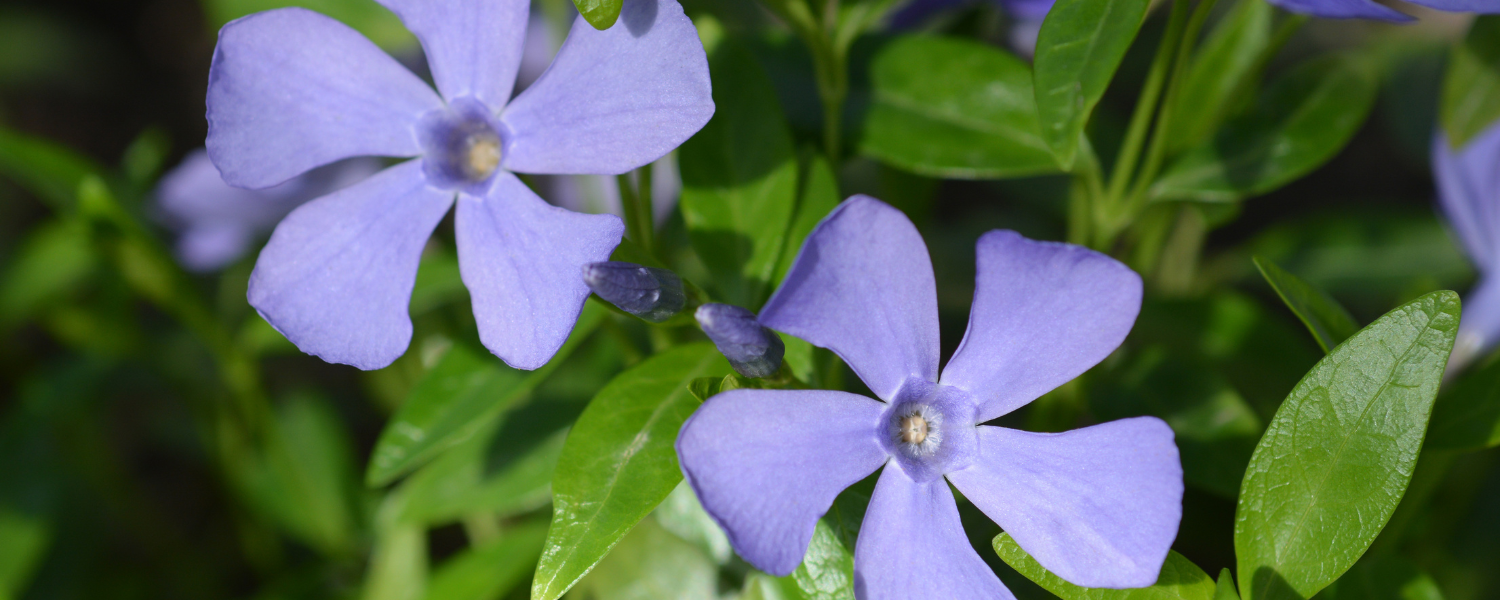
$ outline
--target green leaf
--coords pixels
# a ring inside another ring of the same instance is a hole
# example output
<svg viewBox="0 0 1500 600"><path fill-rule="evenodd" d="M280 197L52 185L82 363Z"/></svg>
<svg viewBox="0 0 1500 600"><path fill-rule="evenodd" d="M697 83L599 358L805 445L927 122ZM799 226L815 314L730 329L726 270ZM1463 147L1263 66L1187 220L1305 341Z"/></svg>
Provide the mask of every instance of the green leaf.
<svg viewBox="0 0 1500 600"><path fill-rule="evenodd" d="M678 156L683 184L680 205L692 244L708 269L722 301L754 309L769 295L771 280L776 271L797 197L798 170L791 134L769 78L748 51L729 39L718 46L711 62L715 113L703 130L683 144Z"/></svg>
<svg viewBox="0 0 1500 600"><path fill-rule="evenodd" d="M1307 599L1352 566L1387 522L1407 487L1425 434L1427 422L1458 327L1460 304L1453 291L1431 293L1388 313L1340 345L1313 367L1285 400L1256 449L1243 484L1236 513L1235 540L1241 597L1246 600Z"/></svg>
<svg viewBox="0 0 1500 600"><path fill-rule="evenodd" d="M422 597L426 588L428 572L428 552L426 530L417 526L395 526L380 529L373 548L366 573L362 595L362 600L415 600Z"/></svg>
<svg viewBox="0 0 1500 600"><path fill-rule="evenodd" d="M338 414L324 402L313 396L298 396L287 401L278 411L274 435L268 449L270 470L279 481L278 491L283 495L283 516L301 537L326 553L338 555L352 552L357 544L356 533L362 518L358 513L357 480L351 440Z"/></svg>
<svg viewBox="0 0 1500 600"><path fill-rule="evenodd" d="M491 600L500 598L519 583L530 570L540 552L546 533L546 526L539 523L527 523L503 530L498 538L476 545L439 565L432 575L424 597L428 600Z"/></svg>
<svg viewBox="0 0 1500 600"><path fill-rule="evenodd" d="M495 357L468 350L461 345L454 347L415 385L407 399L382 432L373 451L365 479L368 486L381 486L425 463L444 450L470 437L506 410L518 404L568 356L603 320L606 311L590 300L585 305L572 333L556 355L543 367L529 373L507 367Z"/></svg>
<svg viewBox="0 0 1500 600"><path fill-rule="evenodd" d="M804 598L794 583L788 578L779 578L759 572L752 572L745 580L744 586L740 596L741 600L803 600Z"/></svg>
<svg viewBox="0 0 1500 600"><path fill-rule="evenodd" d="M688 388L690 393L701 402L705 401L710 397L720 392L725 377L702 377L693 380L689 383Z"/></svg>
<svg viewBox="0 0 1500 600"><path fill-rule="evenodd" d="M1435 403L1426 441L1426 448L1450 450L1476 450L1500 446L1500 361L1495 361L1460 377L1450 388L1445 390Z"/></svg>
<svg viewBox="0 0 1500 600"><path fill-rule="evenodd" d="M727 564L733 553L726 534L704 509L690 486L685 481L680 483L656 509L654 515L660 525L680 538L695 545L719 565Z"/></svg>
<svg viewBox="0 0 1500 600"><path fill-rule="evenodd" d="M1452 147L1457 149L1500 118L1500 15L1480 15L1473 22L1466 38L1453 48L1444 79L1439 114L1439 119Z"/></svg>
<svg viewBox="0 0 1500 600"><path fill-rule="evenodd" d="M1228 568L1223 568L1216 583L1216 590L1214 600L1240 600L1237 592L1232 574Z"/></svg>
<svg viewBox="0 0 1500 600"><path fill-rule="evenodd" d="M0 599L21 598L34 571L40 564L50 544L53 532L51 524L41 517L14 510L7 506L0 506Z"/></svg>
<svg viewBox="0 0 1500 600"><path fill-rule="evenodd" d="M1257 76L1254 72L1259 56L1269 43L1274 9L1271 4L1263 0L1239 0L1231 11L1222 18L1192 59L1172 112L1169 132L1167 136L1169 155L1208 139L1226 115L1246 99L1233 97L1234 93L1241 90L1253 91L1253 87L1246 85L1247 78Z"/></svg>
<svg viewBox="0 0 1500 600"><path fill-rule="evenodd" d="M416 472L401 485L400 491L405 501L400 517L401 522L433 526L454 522L468 514L487 513L503 517L541 508L551 501L551 481L566 435L566 429L541 419L531 420L523 418L524 409L492 426L489 432L482 433L456 446ZM537 407L566 415L569 411L560 411L551 403L538 403Z"/></svg>
<svg viewBox="0 0 1500 600"><path fill-rule="evenodd" d="M62 298L67 293L85 283L96 267L96 256L86 227L76 219L50 221L34 228L22 243L0 281L0 330L24 320Z"/></svg>
<svg viewBox="0 0 1500 600"><path fill-rule="evenodd" d="M791 576L804 597L810 600L854 600L853 552L825 517L817 522L814 534L803 560Z"/></svg>
<svg viewBox="0 0 1500 600"><path fill-rule="evenodd" d="M1331 352L1334 347L1358 331L1359 326L1352 316L1335 300L1326 293L1276 265L1268 259L1255 255L1253 261L1267 281L1291 310L1307 327L1325 353Z"/></svg>
<svg viewBox="0 0 1500 600"><path fill-rule="evenodd" d="M568 435L553 481L553 520L532 587L532 600L555 600L585 576L605 555L663 500L682 479L674 447L679 428L700 403L687 388L692 381L701 377L724 376L732 372L727 362L710 343L703 342L680 346L649 358L616 377L596 395Z"/></svg>
<svg viewBox="0 0 1500 600"><path fill-rule="evenodd" d="M1222 202L1268 193L1309 173L1336 155L1348 142L1363 123L1374 102L1379 82L1371 64L1357 56L1329 56L1307 61L1277 80L1257 99L1253 111L1226 124L1216 136L1185 152L1153 185L1150 192L1154 200L1182 200Z"/></svg>
<svg viewBox="0 0 1500 600"><path fill-rule="evenodd" d="M568 597L592 600L703 600L716 598L719 572L717 565L693 545L675 536L652 519L645 519L619 543L618 547L578 584L577 589Z"/></svg>
<svg viewBox="0 0 1500 600"><path fill-rule="evenodd" d="M414 285L409 310L412 316L420 315L445 304L461 300L467 296L467 289L463 284L456 256L445 251L424 252Z"/></svg>
<svg viewBox="0 0 1500 600"><path fill-rule="evenodd" d="M73 209L79 189L85 178L102 170L85 158L61 146L45 140L31 137L0 128L0 173L49 204L54 211L64 212Z"/></svg>
<svg viewBox="0 0 1500 600"><path fill-rule="evenodd" d="M1003 561L1026 577L1064 600L1214 600L1215 582L1195 564L1174 551L1169 551L1156 583L1147 588L1124 589L1083 588L1067 582L1048 571L1026 552L1006 533L1002 533L993 539L994 549Z"/></svg>
<svg viewBox="0 0 1500 600"><path fill-rule="evenodd" d="M1094 107L1100 100L1119 65L1143 23L1149 4L1149 0L1059 0L1051 9L1044 20L1037 39L1034 66L1035 99L1043 137L1059 165L1065 170L1072 169L1085 126Z"/></svg>
<svg viewBox="0 0 1500 600"><path fill-rule="evenodd" d="M872 103L865 117L861 153L909 171L932 176L969 179L1011 177L1058 171L1047 142L1043 140L1029 66L1017 57L986 44L958 38L917 35L901 36L879 51L871 66Z"/></svg>
<svg viewBox="0 0 1500 600"><path fill-rule="evenodd" d="M1443 600L1444 596L1434 580L1413 563L1399 556L1387 554L1365 556L1351 569L1318 596L1322 600Z"/></svg>
<svg viewBox="0 0 1500 600"><path fill-rule="evenodd" d="M579 13L590 25L599 30L606 30L615 24L622 8L623 0L574 0L574 4Z"/></svg>
<svg viewBox="0 0 1500 600"><path fill-rule="evenodd" d="M299 6L313 10L333 18L355 29L386 50L397 51L416 48L416 39L393 13L376 3L365 0L203 0L204 8L209 18L209 24L215 31L228 22L253 13L290 6Z"/></svg>
<svg viewBox="0 0 1500 600"><path fill-rule="evenodd" d="M773 279L778 284L785 278L809 234L841 201L838 189L837 177L827 159L818 153L809 162L805 171L803 184L795 214L785 237L785 247L780 256Z"/></svg>

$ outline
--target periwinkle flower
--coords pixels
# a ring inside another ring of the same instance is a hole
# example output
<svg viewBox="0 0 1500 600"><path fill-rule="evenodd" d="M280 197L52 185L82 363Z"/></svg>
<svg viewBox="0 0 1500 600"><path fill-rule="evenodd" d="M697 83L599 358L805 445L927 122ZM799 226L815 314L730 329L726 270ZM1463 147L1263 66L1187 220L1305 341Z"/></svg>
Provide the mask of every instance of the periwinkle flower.
<svg viewBox="0 0 1500 600"><path fill-rule="evenodd" d="M751 311L737 306L715 303L705 303L696 310L695 317L700 327L740 375L752 378L765 378L774 375L780 367L785 353L784 343L776 333L766 328Z"/></svg>
<svg viewBox="0 0 1500 600"><path fill-rule="evenodd" d="M687 301L681 277L667 269L648 267L628 262L608 261L588 264L583 269L582 275L586 284L592 292L624 311L648 321L659 323L665 321L683 309Z"/></svg>
<svg viewBox="0 0 1500 600"><path fill-rule="evenodd" d="M179 262L190 271L203 272L221 269L243 256L256 238L268 232L289 212L307 201L345 187L377 172L381 165L374 159L351 159L320 167L276 186L261 190L246 190L227 185L202 149L191 153L176 167L162 177L155 192L157 207L167 224L181 233L174 248Z"/></svg>
<svg viewBox="0 0 1500 600"><path fill-rule="evenodd" d="M1447 137L1440 129L1433 139L1432 161L1440 206L1462 247L1480 274L1478 282L1464 302L1459 331L1448 369L1450 373L1457 372L1474 359L1493 349L1500 340L1500 123L1495 123L1473 138L1457 151L1452 150Z"/></svg>
<svg viewBox="0 0 1500 600"><path fill-rule="evenodd" d="M683 471L708 513L723 527L737 552L754 566L772 574L790 574L805 554L817 521L841 490L883 467L859 532L854 559L856 595L863 600L927 598L1013 598L965 538L949 482L1050 571L1079 586L1112 588L1142 587L1154 583L1177 531L1181 513L1182 474L1172 429L1151 417L1125 419L1054 435L978 425L1014 410L1097 364L1123 341L1140 310L1140 277L1113 259L1074 245L1028 240L1011 231L990 231L978 241L977 286L968 329L957 351L939 377L938 319L933 270L922 238L902 213L870 197L854 196L831 213L808 238L785 281L760 314L761 323L836 352L883 402L839 391L738 389L710 397L684 425L676 445Z"/></svg>
<svg viewBox="0 0 1500 600"><path fill-rule="evenodd" d="M1371 0L1267 0L1272 4L1292 12L1326 18L1345 19L1357 18L1402 23L1414 21L1413 17ZM1443 11L1455 12L1500 13L1500 0L1408 0L1412 3Z"/></svg>
<svg viewBox="0 0 1500 600"><path fill-rule="evenodd" d="M1001 9L1012 21L1007 41L1013 50L1028 57L1033 56L1041 25L1056 0L988 0L989 4ZM896 30L914 28L936 14L960 6L971 4L972 0L915 0L894 13L889 21Z"/></svg>
<svg viewBox="0 0 1500 600"><path fill-rule="evenodd" d="M229 184L253 189L272 186L319 165L352 156L414 157L341 191L304 204L280 223L260 256L250 282L249 303L300 349L328 360L367 369L385 366L405 351L413 332L407 308L422 247L456 200L455 230L462 278L470 293L482 343L511 366L532 370L546 363L566 339L589 291L578 275L583 265L605 260L623 235L623 224L613 215L583 215L548 205L511 173L618 174L657 160L701 128L713 112L706 57L694 27L676 0L626 0L617 25L600 32L577 18L557 57L537 81L512 100L529 12L527 0L380 0L415 33L427 55L438 93L346 25L306 9L286 8L254 14L224 26L213 61L208 92L209 154Z"/></svg>

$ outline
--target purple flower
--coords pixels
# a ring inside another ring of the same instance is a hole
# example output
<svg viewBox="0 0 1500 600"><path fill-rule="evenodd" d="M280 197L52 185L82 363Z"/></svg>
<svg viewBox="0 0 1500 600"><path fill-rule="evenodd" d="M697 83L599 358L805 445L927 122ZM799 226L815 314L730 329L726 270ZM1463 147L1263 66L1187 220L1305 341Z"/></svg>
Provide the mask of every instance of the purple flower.
<svg viewBox="0 0 1500 600"><path fill-rule="evenodd" d="M667 320L683 309L686 302L685 290L680 277L670 270L643 266L635 263L609 261L594 263L584 266L582 276L589 289L601 298L630 314L651 322L659 323Z"/></svg>
<svg viewBox="0 0 1500 600"><path fill-rule="evenodd" d="M751 378L766 378L775 374L780 367L785 353L784 343L777 334L763 326L754 313L742 307L717 303L705 303L694 312L701 329L739 374Z"/></svg>
<svg viewBox="0 0 1500 600"><path fill-rule="evenodd" d="M319 13L293 7L259 13L225 25L213 60L208 93L208 153L228 184L255 189L273 186L317 166L352 156L420 157L389 168L353 186L301 206L280 223L259 258L248 289L251 305L300 349L328 360L368 369L390 364L409 344L412 328L407 308L422 247L456 200L455 228L462 278L469 290L482 342L514 368L537 369L556 352L573 326L589 291L578 275L584 264L606 260L624 232L615 216L578 214L548 205L511 173L612 174L625 172L660 158L702 127L713 113L707 60L695 29L676 0L627 0L617 25L600 32L578 18L549 70L512 101L529 12L527 0L381 0L416 34L426 52L438 93L353 30Z"/></svg>
<svg viewBox="0 0 1500 600"><path fill-rule="evenodd" d="M202 149L187 155L181 163L162 178L155 193L158 208L168 225L180 233L175 250L179 261L189 270L203 272L221 269L242 257L256 238L268 232L290 211L307 201L342 188L367 177L379 170L379 162L372 159L352 159L317 168L287 182L262 190L245 190L227 185Z"/></svg>
<svg viewBox="0 0 1500 600"><path fill-rule="evenodd" d="M1462 247L1480 273L1479 282L1464 301L1459 333L1449 365L1449 372L1456 372L1495 346L1500 339L1500 262L1500 123L1496 123L1472 139L1456 153L1452 151L1447 138L1440 128L1433 141L1432 158L1440 206Z"/></svg>
<svg viewBox="0 0 1500 600"><path fill-rule="evenodd" d="M1034 53L1040 27L1056 0L987 0L989 4L999 7L1013 20L1007 43L1017 52L1030 58ZM972 0L915 0L895 12L890 19L891 27L898 29L912 29L937 14L953 8L973 4Z"/></svg>
<svg viewBox="0 0 1500 600"><path fill-rule="evenodd" d="M780 576L791 572L803 558L817 521L840 491L884 465L854 548L856 595L863 600L926 598L1013 598L964 537L950 482L1046 568L1070 582L1087 587L1128 588L1153 584L1176 533L1181 514L1182 474L1171 429L1155 417L1126 419L1059 434L1040 434L979 425L1016 409L1094 366L1122 342L1140 310L1140 277L1113 259L1077 246L1028 240L1011 231L992 231L979 239L976 293L966 336L939 378L938 318L933 272L923 240L902 213L870 197L854 196L831 213L810 235L784 283L760 314L761 323L837 352L882 401L837 391L740 389L713 396L686 422L676 443L682 469L710 515L724 528L735 550L755 567Z"/></svg>
<svg viewBox="0 0 1500 600"><path fill-rule="evenodd" d="M1268 0L1272 4L1292 12L1327 18L1345 19L1356 18L1396 22L1410 22L1416 20L1410 16L1371 0ZM1413 3L1440 10L1454 12L1500 13L1500 0L1408 0Z"/></svg>

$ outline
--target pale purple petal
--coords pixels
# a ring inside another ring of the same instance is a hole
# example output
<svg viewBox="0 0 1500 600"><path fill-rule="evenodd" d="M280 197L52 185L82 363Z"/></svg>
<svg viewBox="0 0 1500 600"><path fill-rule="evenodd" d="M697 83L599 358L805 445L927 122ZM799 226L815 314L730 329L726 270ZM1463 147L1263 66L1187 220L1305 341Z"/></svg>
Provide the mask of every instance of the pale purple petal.
<svg viewBox="0 0 1500 600"><path fill-rule="evenodd" d="M548 205L511 173L499 172L485 199L461 193L455 222L461 277L470 292L480 337L485 346L511 366L520 369L538 369L554 355L571 332L589 291L580 273L586 264L606 261L623 236L624 224L613 215L587 215Z"/></svg>
<svg viewBox="0 0 1500 600"><path fill-rule="evenodd" d="M349 364L366 370L385 367L405 352L413 332L408 307L422 248L452 203L453 192L428 187L419 161L409 161L380 172L358 184L307 203L292 212L279 224L259 258L249 284L249 301L267 321L303 351L331 362Z"/></svg>
<svg viewBox="0 0 1500 600"><path fill-rule="evenodd" d="M1500 275L1484 275L1463 299L1458 346L1463 347L1464 359L1478 358L1500 343ZM1458 363L1461 367L1458 356L1461 352L1455 348L1454 358L1450 358L1450 363Z"/></svg>
<svg viewBox="0 0 1500 600"><path fill-rule="evenodd" d="M526 36L530 0L376 0L396 14L418 38L426 54L434 82L444 98L451 100L467 96L476 98L497 111L507 103L516 80Z"/></svg>
<svg viewBox="0 0 1500 600"><path fill-rule="evenodd" d="M968 468L948 474L948 479L973 503L1011 535L1021 547L1049 571L1078 586L1104 588L1132 588L1153 585L1178 530L1183 489L1182 472L1172 430L1155 417L1137 417L1057 434L1033 433L986 426L979 428L980 458Z"/></svg>
<svg viewBox="0 0 1500 600"><path fill-rule="evenodd" d="M208 223L185 228L179 238L174 249L178 260L187 270L195 272L208 272L223 268L239 259L249 247L254 234L246 227L230 223Z"/></svg>
<svg viewBox="0 0 1500 600"><path fill-rule="evenodd" d="M955 501L946 481L940 478L926 483L915 483L898 468L887 467L880 476L859 532L854 559L855 593L860 600L967 599L982 600L1015 599L976 552L964 533Z"/></svg>
<svg viewBox="0 0 1500 600"><path fill-rule="evenodd" d="M1382 5L1372 0L1267 0L1272 4L1292 12L1327 18L1347 19L1354 18L1369 19L1393 22L1409 22L1415 19L1391 8Z"/></svg>
<svg viewBox="0 0 1500 600"><path fill-rule="evenodd" d="M535 82L550 65L560 46L548 19L541 12L532 12L529 17L520 65L518 69L516 89L523 90Z"/></svg>
<svg viewBox="0 0 1500 600"><path fill-rule="evenodd" d="M833 210L809 235L783 283L761 311L760 320L765 325L836 352L878 397L890 401L909 376L935 382L939 355L939 336L935 281L928 251L919 233L902 212L869 196L855 195Z"/></svg>
<svg viewBox="0 0 1500 600"><path fill-rule="evenodd" d="M501 119L507 128L506 151L502 167L517 172L553 174L619 174L649 163L668 153L703 127L714 111L706 56L696 30L676 0L626 0L617 24L602 32L578 18L549 69L505 109Z"/></svg>
<svg viewBox="0 0 1500 600"><path fill-rule="evenodd" d="M685 422L676 444L681 467L708 514L724 529L737 553L757 568L776 575L789 575L803 559L818 519L828 510L838 493L880 467L886 458L874 431L884 405L869 398L843 392L816 390L764 390L740 389L713 395Z"/></svg>
<svg viewBox="0 0 1500 600"><path fill-rule="evenodd" d="M329 17L302 8L284 8L254 14L229 23L221 30L209 77L207 150L228 184L240 187L265 189L318 166L352 156L416 156L422 150L411 128L425 111L443 107L442 101L427 85L359 33Z"/></svg>
<svg viewBox="0 0 1500 600"><path fill-rule="evenodd" d="M1440 206L1469 257L1481 271L1491 271L1500 259L1500 203L1500 123L1491 126L1469 141L1457 153L1451 150L1447 138L1439 128L1432 145L1432 162Z"/></svg>
<svg viewBox="0 0 1500 600"><path fill-rule="evenodd" d="M1471 12L1485 14L1500 14L1500 1L1494 0L1408 0L1413 3L1444 11L1457 12Z"/></svg>
<svg viewBox="0 0 1500 600"><path fill-rule="evenodd" d="M942 373L941 383L970 391L979 403L979 423L1006 414L1088 370L1115 350L1131 330L1141 304L1142 284L1139 276L1123 264L1103 254L1071 244L1030 240L1012 231L998 230L985 233L978 242L976 288L970 319L964 339Z"/></svg>

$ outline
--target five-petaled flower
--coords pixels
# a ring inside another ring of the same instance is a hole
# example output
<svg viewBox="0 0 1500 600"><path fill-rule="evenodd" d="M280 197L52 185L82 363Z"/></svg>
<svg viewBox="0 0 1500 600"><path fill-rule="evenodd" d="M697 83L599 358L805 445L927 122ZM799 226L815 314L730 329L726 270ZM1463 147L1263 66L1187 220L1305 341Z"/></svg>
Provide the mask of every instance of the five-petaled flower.
<svg viewBox="0 0 1500 600"><path fill-rule="evenodd" d="M1154 583L1179 526L1183 482L1172 429L1151 417L1120 420L1060 434L1042 434L978 425L1014 410L1097 364L1123 341L1140 309L1141 279L1118 261L1078 246L1028 240L1011 231L992 231L979 239L977 286L967 334L939 378L938 320L933 270L922 238L902 213L870 197L854 196L832 212L808 238L785 282L760 313L763 324L837 352L883 402L839 391L738 389L713 396L685 423L676 444L682 470L709 514L724 528L737 552L755 567L780 576L791 572L804 557L816 523L840 491L883 466L859 533L854 560L856 594L860 599L1013 598L965 538L949 482L1012 535L1019 545L1056 575L1083 587L1144 587Z"/></svg>
<svg viewBox="0 0 1500 600"><path fill-rule="evenodd" d="M383 367L405 352L413 331L407 308L423 246L457 198L455 229L462 279L469 290L481 341L514 368L537 369L557 351L572 328L589 291L578 276L583 265L606 260L623 235L623 224L613 215L584 215L547 205L512 173L619 174L659 159L701 128L714 113L706 57L694 26L675 0L626 0L617 24L600 32L578 18L547 72L512 101L511 96L521 58L529 9L528 0L380 0L416 34L427 55L438 93L355 31L321 14L298 8L271 10L226 24L213 59L208 94L208 153L228 184L248 188L268 188L322 164L353 156L419 157L391 167L355 185L301 206L280 223L259 258L249 286L249 303L304 352L366 369Z"/></svg>
<svg viewBox="0 0 1500 600"><path fill-rule="evenodd" d="M1496 122L1454 151L1440 127L1432 143L1432 161L1440 205L1452 230L1480 274L1479 281L1464 301L1459 332L1448 368L1449 373L1457 372L1500 343L1500 168L1500 122Z"/></svg>

